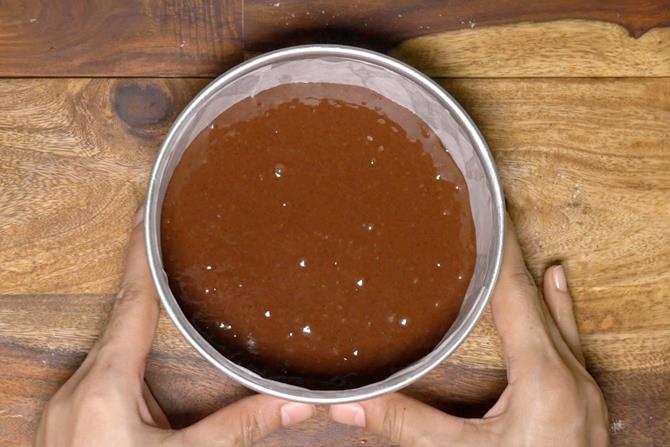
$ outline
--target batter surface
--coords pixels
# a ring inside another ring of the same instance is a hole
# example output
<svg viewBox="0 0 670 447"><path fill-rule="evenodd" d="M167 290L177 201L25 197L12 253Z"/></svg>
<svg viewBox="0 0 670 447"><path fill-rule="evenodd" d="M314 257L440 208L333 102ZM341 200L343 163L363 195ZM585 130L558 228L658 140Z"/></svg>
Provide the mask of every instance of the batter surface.
<svg viewBox="0 0 670 447"><path fill-rule="evenodd" d="M351 388L379 380L427 354L441 340L456 317L473 272L476 253L474 227L464 178L435 133L414 113L363 87L320 84L284 84L243 100L222 113L189 146L170 181L162 211L161 234L163 260L172 290L190 321L224 356L267 377L316 389Z"/></svg>

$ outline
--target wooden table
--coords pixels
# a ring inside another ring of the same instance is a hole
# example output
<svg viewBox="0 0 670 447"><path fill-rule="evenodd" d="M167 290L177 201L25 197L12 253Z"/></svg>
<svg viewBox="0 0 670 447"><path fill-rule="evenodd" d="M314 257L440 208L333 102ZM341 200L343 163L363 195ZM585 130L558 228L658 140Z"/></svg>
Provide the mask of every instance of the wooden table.
<svg viewBox="0 0 670 447"><path fill-rule="evenodd" d="M538 279L546 265L559 260L566 266L589 368L603 388L609 406L613 446L658 446L670 444L670 27L670 2L645 0L592 1L560 0L489 2L482 0L365 2L334 0L115 1L0 1L0 357L0 446L28 446L44 403L78 366L100 332L119 281L131 217L144 195L147 175L163 137L178 112L210 79L250 54L294 43L325 41L356 44L388 52L430 74L462 103L478 124L493 150L531 271ZM201 359L163 315L148 367L148 381L175 426L183 426L248 393ZM456 414L481 415L500 393L506 380L497 337L488 313L467 342L439 368L406 392ZM322 409L317 419L270 437L264 445L383 445L382 441L361 431L329 423Z"/></svg>

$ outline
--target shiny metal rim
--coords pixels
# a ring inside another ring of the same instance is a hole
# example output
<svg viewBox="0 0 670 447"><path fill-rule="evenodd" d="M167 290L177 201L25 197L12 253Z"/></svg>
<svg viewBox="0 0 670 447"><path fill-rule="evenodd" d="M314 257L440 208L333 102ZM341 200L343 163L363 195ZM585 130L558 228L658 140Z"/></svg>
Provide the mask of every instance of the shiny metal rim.
<svg viewBox="0 0 670 447"><path fill-rule="evenodd" d="M428 77L408 65L382 54L361 48L336 45L308 45L287 48L268 53L247 61L233 68L217 78L198 94L181 113L171 128L162 146L150 177L145 216L146 245L151 273L163 306L182 334L199 353L217 368L238 382L256 391L284 399L320 404L335 404L368 399L400 389L417 380L450 355L463 341L477 323L487 304L499 274L502 257L504 230L504 199L493 159L485 141L475 124L454 98ZM186 120L212 94L230 82L258 68L277 62L291 59L323 57L327 56L344 57L374 64L396 72L412 80L434 95L448 109L471 138L485 171L495 206L495 217L498 222L493 243L492 265L486 279L487 285L454 333L425 358L429 360L423 369L398 374L379 382L355 389L318 391L299 388L262 378L237 365L224 357L217 351L196 331L182 312L170 289L162 266L159 233L159 198L161 182L170 180L164 178L165 161Z"/></svg>

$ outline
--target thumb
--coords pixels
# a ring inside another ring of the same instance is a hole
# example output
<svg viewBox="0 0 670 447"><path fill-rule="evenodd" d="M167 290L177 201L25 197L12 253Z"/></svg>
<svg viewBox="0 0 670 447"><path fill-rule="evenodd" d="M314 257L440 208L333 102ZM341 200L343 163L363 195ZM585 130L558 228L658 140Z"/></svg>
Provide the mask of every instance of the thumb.
<svg viewBox="0 0 670 447"><path fill-rule="evenodd" d="M482 445L484 433L478 426L481 421L455 417L401 394L394 393L390 395L357 403L336 405L330 406L330 415L333 420L340 423L362 427L375 434L385 437L393 443L406 447L429 445L453 445L457 446Z"/></svg>
<svg viewBox="0 0 670 447"><path fill-rule="evenodd" d="M194 447L207 446L248 447L280 428L301 422L313 416L316 408L312 405L294 402L289 402L266 395L254 395L240 400L218 411L189 427L174 433L168 445L173 446L185 446Z"/></svg>

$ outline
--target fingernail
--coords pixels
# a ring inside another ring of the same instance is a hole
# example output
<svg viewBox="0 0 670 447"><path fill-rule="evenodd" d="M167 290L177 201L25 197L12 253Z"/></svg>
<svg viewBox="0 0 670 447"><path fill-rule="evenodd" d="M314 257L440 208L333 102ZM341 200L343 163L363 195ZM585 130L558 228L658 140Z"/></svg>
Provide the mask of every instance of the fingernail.
<svg viewBox="0 0 670 447"><path fill-rule="evenodd" d="M552 276L553 276L554 285L556 289L562 292L567 292L567 283L565 273L563 268L561 265L553 266Z"/></svg>
<svg viewBox="0 0 670 447"><path fill-rule="evenodd" d="M291 402L283 405L280 410L282 425L286 427L303 421L313 416L315 412L315 408L313 405Z"/></svg>
<svg viewBox="0 0 670 447"><path fill-rule="evenodd" d="M330 414L332 419L336 422L348 425L363 427L366 425L366 421L364 408L358 404L343 404L339 405L334 405L330 407Z"/></svg>
<svg viewBox="0 0 670 447"><path fill-rule="evenodd" d="M138 210L135 216L133 221L133 225L136 226L143 221L144 215L145 206L143 204Z"/></svg>

